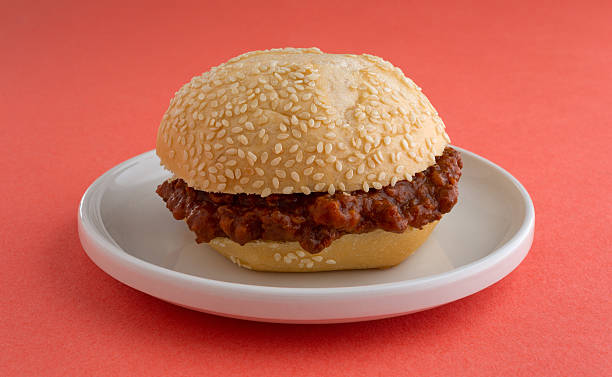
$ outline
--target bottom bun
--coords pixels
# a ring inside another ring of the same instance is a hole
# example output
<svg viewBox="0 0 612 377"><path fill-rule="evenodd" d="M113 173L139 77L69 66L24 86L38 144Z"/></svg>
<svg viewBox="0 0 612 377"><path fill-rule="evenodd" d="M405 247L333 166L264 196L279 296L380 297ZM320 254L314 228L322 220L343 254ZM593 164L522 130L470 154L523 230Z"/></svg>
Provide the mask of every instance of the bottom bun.
<svg viewBox="0 0 612 377"><path fill-rule="evenodd" d="M393 233L380 230L361 234L348 234L332 242L332 244L319 253L311 254L303 250L297 242L252 241L242 246L227 238L215 238L209 243L211 247L235 263L242 267L259 271L290 272L307 272L356 269L387 268L399 264L415 251L427 238L437 224L437 221L426 225L421 229L410 229L402 233Z"/></svg>

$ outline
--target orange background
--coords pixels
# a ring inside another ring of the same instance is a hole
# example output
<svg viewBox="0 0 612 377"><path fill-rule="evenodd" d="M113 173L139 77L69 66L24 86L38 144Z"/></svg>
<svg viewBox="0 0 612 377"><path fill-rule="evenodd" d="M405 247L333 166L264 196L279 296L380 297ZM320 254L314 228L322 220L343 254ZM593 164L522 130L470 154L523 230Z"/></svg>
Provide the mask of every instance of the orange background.
<svg viewBox="0 0 612 377"><path fill-rule="evenodd" d="M3 1L0 14L0 167L4 178L1 186L0 375L257 375L525 375L605 375L610 373L612 237L611 165L612 125L612 1L435 2L329 1L276 3L259 1L133 3L125 1L92 6L85 3ZM489 158L515 175L532 195L537 213L535 243L526 260L509 276L492 287L458 302L417 314L372 322L336 325L276 325L233 320L181 309L127 287L103 273L87 258L78 241L76 219L78 201L92 180L119 162L153 148L157 126L175 90L192 77L244 51L283 46L317 46L328 52L368 52L390 60L421 86L444 119L454 143Z"/></svg>

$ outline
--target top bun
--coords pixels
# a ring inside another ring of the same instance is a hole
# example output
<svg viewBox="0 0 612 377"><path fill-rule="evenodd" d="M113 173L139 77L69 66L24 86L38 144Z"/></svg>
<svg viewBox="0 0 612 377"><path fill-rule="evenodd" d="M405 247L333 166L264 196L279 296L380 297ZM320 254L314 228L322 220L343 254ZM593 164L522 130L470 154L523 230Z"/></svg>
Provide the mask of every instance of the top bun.
<svg viewBox="0 0 612 377"><path fill-rule="evenodd" d="M157 138L157 152L162 164L194 189L232 194L250 193L259 195L346 191L377 189L406 179L434 164L436 156L441 155L449 140L443 123L436 111L414 82L403 75L402 71L383 59L369 55L326 54L315 48L305 49L286 48L250 52L234 58L193 79L177 92L162 119Z"/></svg>

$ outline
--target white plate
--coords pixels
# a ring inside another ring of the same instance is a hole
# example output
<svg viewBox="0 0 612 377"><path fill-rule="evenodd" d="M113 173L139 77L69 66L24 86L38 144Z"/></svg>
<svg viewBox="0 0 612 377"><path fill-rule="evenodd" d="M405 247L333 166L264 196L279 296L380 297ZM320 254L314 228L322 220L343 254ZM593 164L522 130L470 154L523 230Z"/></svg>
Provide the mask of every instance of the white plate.
<svg viewBox="0 0 612 377"><path fill-rule="evenodd" d="M395 316L432 308L464 297L490 286L511 272L525 257L532 243L535 217L531 199L520 183L500 167L470 152L457 148L462 153L464 165L460 186L459 202L442 220L425 244L402 264L391 269L308 273L267 273L250 271L236 266L204 244L198 245L184 222L174 220L162 201L154 192L157 185L170 175L161 168L153 150L135 157L113 168L96 180L84 194L79 209L79 233L82 245L89 256L102 270L127 285L161 299L196 310L231 317L271 322L312 323L350 322Z"/></svg>

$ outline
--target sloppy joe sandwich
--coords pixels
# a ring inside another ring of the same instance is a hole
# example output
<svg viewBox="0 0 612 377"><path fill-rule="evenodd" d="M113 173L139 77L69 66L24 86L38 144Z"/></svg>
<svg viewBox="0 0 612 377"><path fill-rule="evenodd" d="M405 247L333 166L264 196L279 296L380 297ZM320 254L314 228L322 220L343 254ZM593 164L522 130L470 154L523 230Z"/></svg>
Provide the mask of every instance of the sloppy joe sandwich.
<svg viewBox="0 0 612 377"><path fill-rule="evenodd" d="M450 141L441 118L417 85L390 63L372 55L327 54L317 49L287 49L248 52L195 77L177 92L162 119L157 138L157 153L163 166L173 173L173 177L159 185L157 192L176 219L185 221L199 243L205 243L238 265L254 270L300 272L391 267L401 262L425 241L440 219L456 205L462 165L460 154L447 145Z"/></svg>

